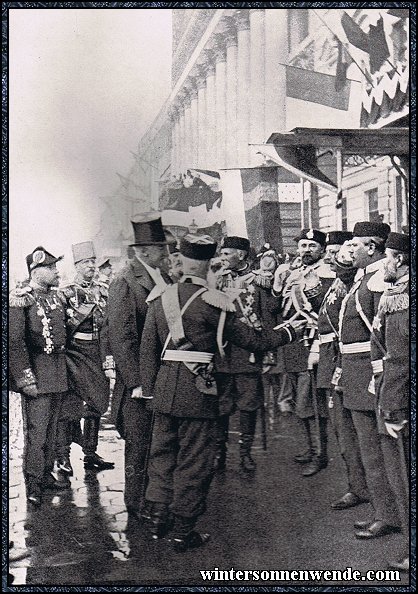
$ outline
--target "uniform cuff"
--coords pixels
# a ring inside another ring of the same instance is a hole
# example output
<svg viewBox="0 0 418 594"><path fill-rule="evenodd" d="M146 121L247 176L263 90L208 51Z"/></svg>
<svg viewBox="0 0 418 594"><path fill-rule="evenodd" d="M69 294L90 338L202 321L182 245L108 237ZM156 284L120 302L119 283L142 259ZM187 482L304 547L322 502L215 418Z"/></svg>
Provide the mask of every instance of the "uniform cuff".
<svg viewBox="0 0 418 594"><path fill-rule="evenodd" d="M24 370L23 369L21 377L16 381L16 384L18 388L23 388L30 385L36 384L36 378L32 370L32 369L29 368Z"/></svg>
<svg viewBox="0 0 418 594"><path fill-rule="evenodd" d="M399 410L390 411L386 410L382 410L383 417L385 422L394 423L400 423L408 419L408 415L407 411L403 409L399 409Z"/></svg>

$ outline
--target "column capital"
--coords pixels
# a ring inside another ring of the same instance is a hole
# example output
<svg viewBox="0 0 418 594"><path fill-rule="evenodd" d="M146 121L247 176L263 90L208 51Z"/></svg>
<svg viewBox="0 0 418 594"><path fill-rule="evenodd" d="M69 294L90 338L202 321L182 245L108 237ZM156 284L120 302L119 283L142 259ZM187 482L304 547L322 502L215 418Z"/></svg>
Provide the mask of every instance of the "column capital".
<svg viewBox="0 0 418 594"><path fill-rule="evenodd" d="M249 10L247 9L241 9L236 11L235 16L235 20L238 32L239 31L247 30L250 28L249 17Z"/></svg>
<svg viewBox="0 0 418 594"><path fill-rule="evenodd" d="M199 90L206 87L206 72L205 68L201 65L197 65L195 68L195 78L197 89Z"/></svg>
<svg viewBox="0 0 418 594"><path fill-rule="evenodd" d="M226 48L237 45L237 30L234 17L224 17L225 27L224 32L225 42Z"/></svg>
<svg viewBox="0 0 418 594"><path fill-rule="evenodd" d="M201 55L201 59L199 65L204 71L206 77L215 74L215 57L214 53L212 49L204 49Z"/></svg>
<svg viewBox="0 0 418 594"><path fill-rule="evenodd" d="M225 35L222 33L218 33L214 35L213 50L216 63L226 61L226 50Z"/></svg>

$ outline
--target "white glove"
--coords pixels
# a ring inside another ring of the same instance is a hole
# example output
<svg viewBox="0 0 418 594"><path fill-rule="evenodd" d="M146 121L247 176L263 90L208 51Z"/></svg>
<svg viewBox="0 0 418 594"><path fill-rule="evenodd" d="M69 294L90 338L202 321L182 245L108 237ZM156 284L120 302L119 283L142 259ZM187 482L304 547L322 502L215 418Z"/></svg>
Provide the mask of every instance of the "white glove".
<svg viewBox="0 0 418 594"><path fill-rule="evenodd" d="M407 423L407 420L405 420L400 423L393 423L385 422L385 427L389 435L396 439L398 439L399 435L399 433Z"/></svg>
<svg viewBox="0 0 418 594"><path fill-rule="evenodd" d="M308 370L312 370L316 364L317 366L319 362L319 352L312 352L312 350L309 354L308 359Z"/></svg>
<svg viewBox="0 0 418 594"><path fill-rule="evenodd" d="M152 397L146 396L143 394L142 387L140 386L138 386L132 389L131 399L152 399Z"/></svg>

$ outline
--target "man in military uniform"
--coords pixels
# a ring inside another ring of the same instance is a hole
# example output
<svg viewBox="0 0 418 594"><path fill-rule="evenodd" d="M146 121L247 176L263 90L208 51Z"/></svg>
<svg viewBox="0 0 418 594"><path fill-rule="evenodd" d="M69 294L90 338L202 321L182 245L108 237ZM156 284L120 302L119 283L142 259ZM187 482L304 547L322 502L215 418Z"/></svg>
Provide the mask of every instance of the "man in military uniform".
<svg viewBox="0 0 418 594"><path fill-rule="evenodd" d="M68 389L68 381L65 355L66 337L65 310L54 289L59 284L59 276L56 264L62 257L56 258L42 247L37 247L26 259L30 279L29 284L22 288L11 291L9 305L9 365L13 389L22 394L22 411L24 427L24 440L23 469L27 492L28 501L37 507L41 504L42 490L46 488L66 488L70 486L69 481L57 480L52 473L56 454L56 430L61 403Z"/></svg>
<svg viewBox="0 0 418 594"><path fill-rule="evenodd" d="M343 391L343 404L351 416L357 435L370 498L375 514L373 521L355 523L356 537L360 539L371 539L399 531L399 519L393 495L385 472L383 456L378 432L376 414L376 397L370 391L373 376L373 372L370 355L372 325L385 284L383 276L383 263L385 245L390 229L386 223L360 222L355 225L349 251L354 265L358 270L351 288L343 300L340 312L339 327L341 366L336 368L335 379Z"/></svg>
<svg viewBox="0 0 418 594"><path fill-rule="evenodd" d="M161 290L170 279L162 275L159 268L167 255L167 240L162 226L160 213L145 213L136 221L132 223L135 237L132 246L136 254L115 277L109 289L108 322L108 332L110 348L115 360L116 368L116 380L112 403L112 419L121 436L125 441L125 503L130 516L140 520L141 507L145 487L147 460L151 440L152 412L147 409L141 384L140 374L142 362L139 356L141 338L148 306L147 299L156 286Z"/></svg>
<svg viewBox="0 0 418 594"><path fill-rule="evenodd" d="M371 346L372 364L375 381L377 400L378 422L383 458L387 476L395 498L403 534L403 552L400 560L390 563L390 567L405 572L409 571L409 426L410 403L409 314L409 263L410 243L408 235L393 232L389 234L386 244L386 261L384 267L384 281L390 283L383 293L373 325Z"/></svg>
<svg viewBox="0 0 418 594"><path fill-rule="evenodd" d="M235 306L225 294L215 289L209 289L206 279L210 260L216 251L216 243L208 236L186 235L181 241L184 274L180 282L167 288L150 303L143 332L140 355L141 365L141 384L146 395L153 398L155 419L149 467L149 482L145 497L151 505L151 530L155 536L161 536L169 526L169 514L174 514L174 549L179 552L202 545L210 536L193 531L198 517L204 513L215 453L215 425L219 410L215 380L212 373L215 352L219 351L224 356L225 340L251 352L260 352L288 342L295 338L295 331L289 326L276 332L269 330L261 333L240 322L241 312L234 315Z"/></svg>
<svg viewBox="0 0 418 594"><path fill-rule="evenodd" d="M324 262L329 263L331 269L337 276L324 298L318 314L319 354L319 361L317 375L317 389L319 393L319 397L328 402L329 417L335 433L340 453L344 462L348 485L348 491L339 499L331 504L332 509L341 510L356 506L368 500L368 494L366 480L361 458L357 436L349 413L342 405L342 394L334 391L332 380L338 357L338 337L339 315L343 299L352 285L357 269L353 267L347 243L352 239L352 233L345 231L334 231L327 234L327 243Z"/></svg>
<svg viewBox="0 0 418 594"><path fill-rule="evenodd" d="M110 373L114 366L110 353L103 352L100 335L104 320L108 295L108 283L95 279L96 259L93 242L87 241L72 245L73 258L76 270L74 282L60 287L60 292L66 301L67 324L69 331L69 342L67 352L67 362L72 392L72 397L64 403L58 428L61 447L58 463L61 470L73 474L69 458L71 441L79 442L83 449L85 468L102 470L114 468L114 463L103 460L97 453L100 419L108 408L110 392L106 374ZM83 435L80 434L80 420L84 418Z"/></svg>
<svg viewBox="0 0 418 594"><path fill-rule="evenodd" d="M273 294L280 298L281 314L284 320L303 318L307 320L311 330L306 333L303 341L286 346L283 350L285 371L293 389L295 405L295 412L300 422L307 448L305 452L296 455L295 462L307 465L302 476L312 476L327 466L327 413L325 400L317 398L316 381L316 374L319 357L319 342L317 338L317 315L324 296L336 276L323 261L324 250L327 236L319 230L311 229L302 229L296 240L298 244L298 253L301 264L292 270L277 269L273 285Z"/></svg>
<svg viewBox="0 0 418 594"><path fill-rule="evenodd" d="M240 414L240 451L241 467L246 471L255 471L256 463L250 455L256 427L257 411L264 406L264 395L262 377L263 355L250 352L232 344L226 356L217 368L216 378L218 383L220 417L218 421L218 449L215 466L216 469L222 469L225 465L229 421L229 417L237 407ZM241 320L251 327L257 329L274 327L275 319L273 309L276 305L270 291L257 285L255 281L256 274L252 271L248 262L250 243L246 238L231 236L224 239L220 253L224 270L219 276L218 288L230 296L234 303Z"/></svg>

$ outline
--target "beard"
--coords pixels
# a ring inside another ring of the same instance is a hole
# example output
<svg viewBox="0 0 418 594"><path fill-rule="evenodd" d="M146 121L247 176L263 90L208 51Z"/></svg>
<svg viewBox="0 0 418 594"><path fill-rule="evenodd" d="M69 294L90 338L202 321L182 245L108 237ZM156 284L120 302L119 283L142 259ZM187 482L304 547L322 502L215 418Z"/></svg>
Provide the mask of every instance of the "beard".
<svg viewBox="0 0 418 594"><path fill-rule="evenodd" d="M397 279L397 272L396 268L389 268L385 265L384 272L384 281L390 283L394 283Z"/></svg>
<svg viewBox="0 0 418 594"><path fill-rule="evenodd" d="M320 256L315 256L311 254L306 254L301 257L301 259L303 264L306 265L310 265L316 263L320 258Z"/></svg>

